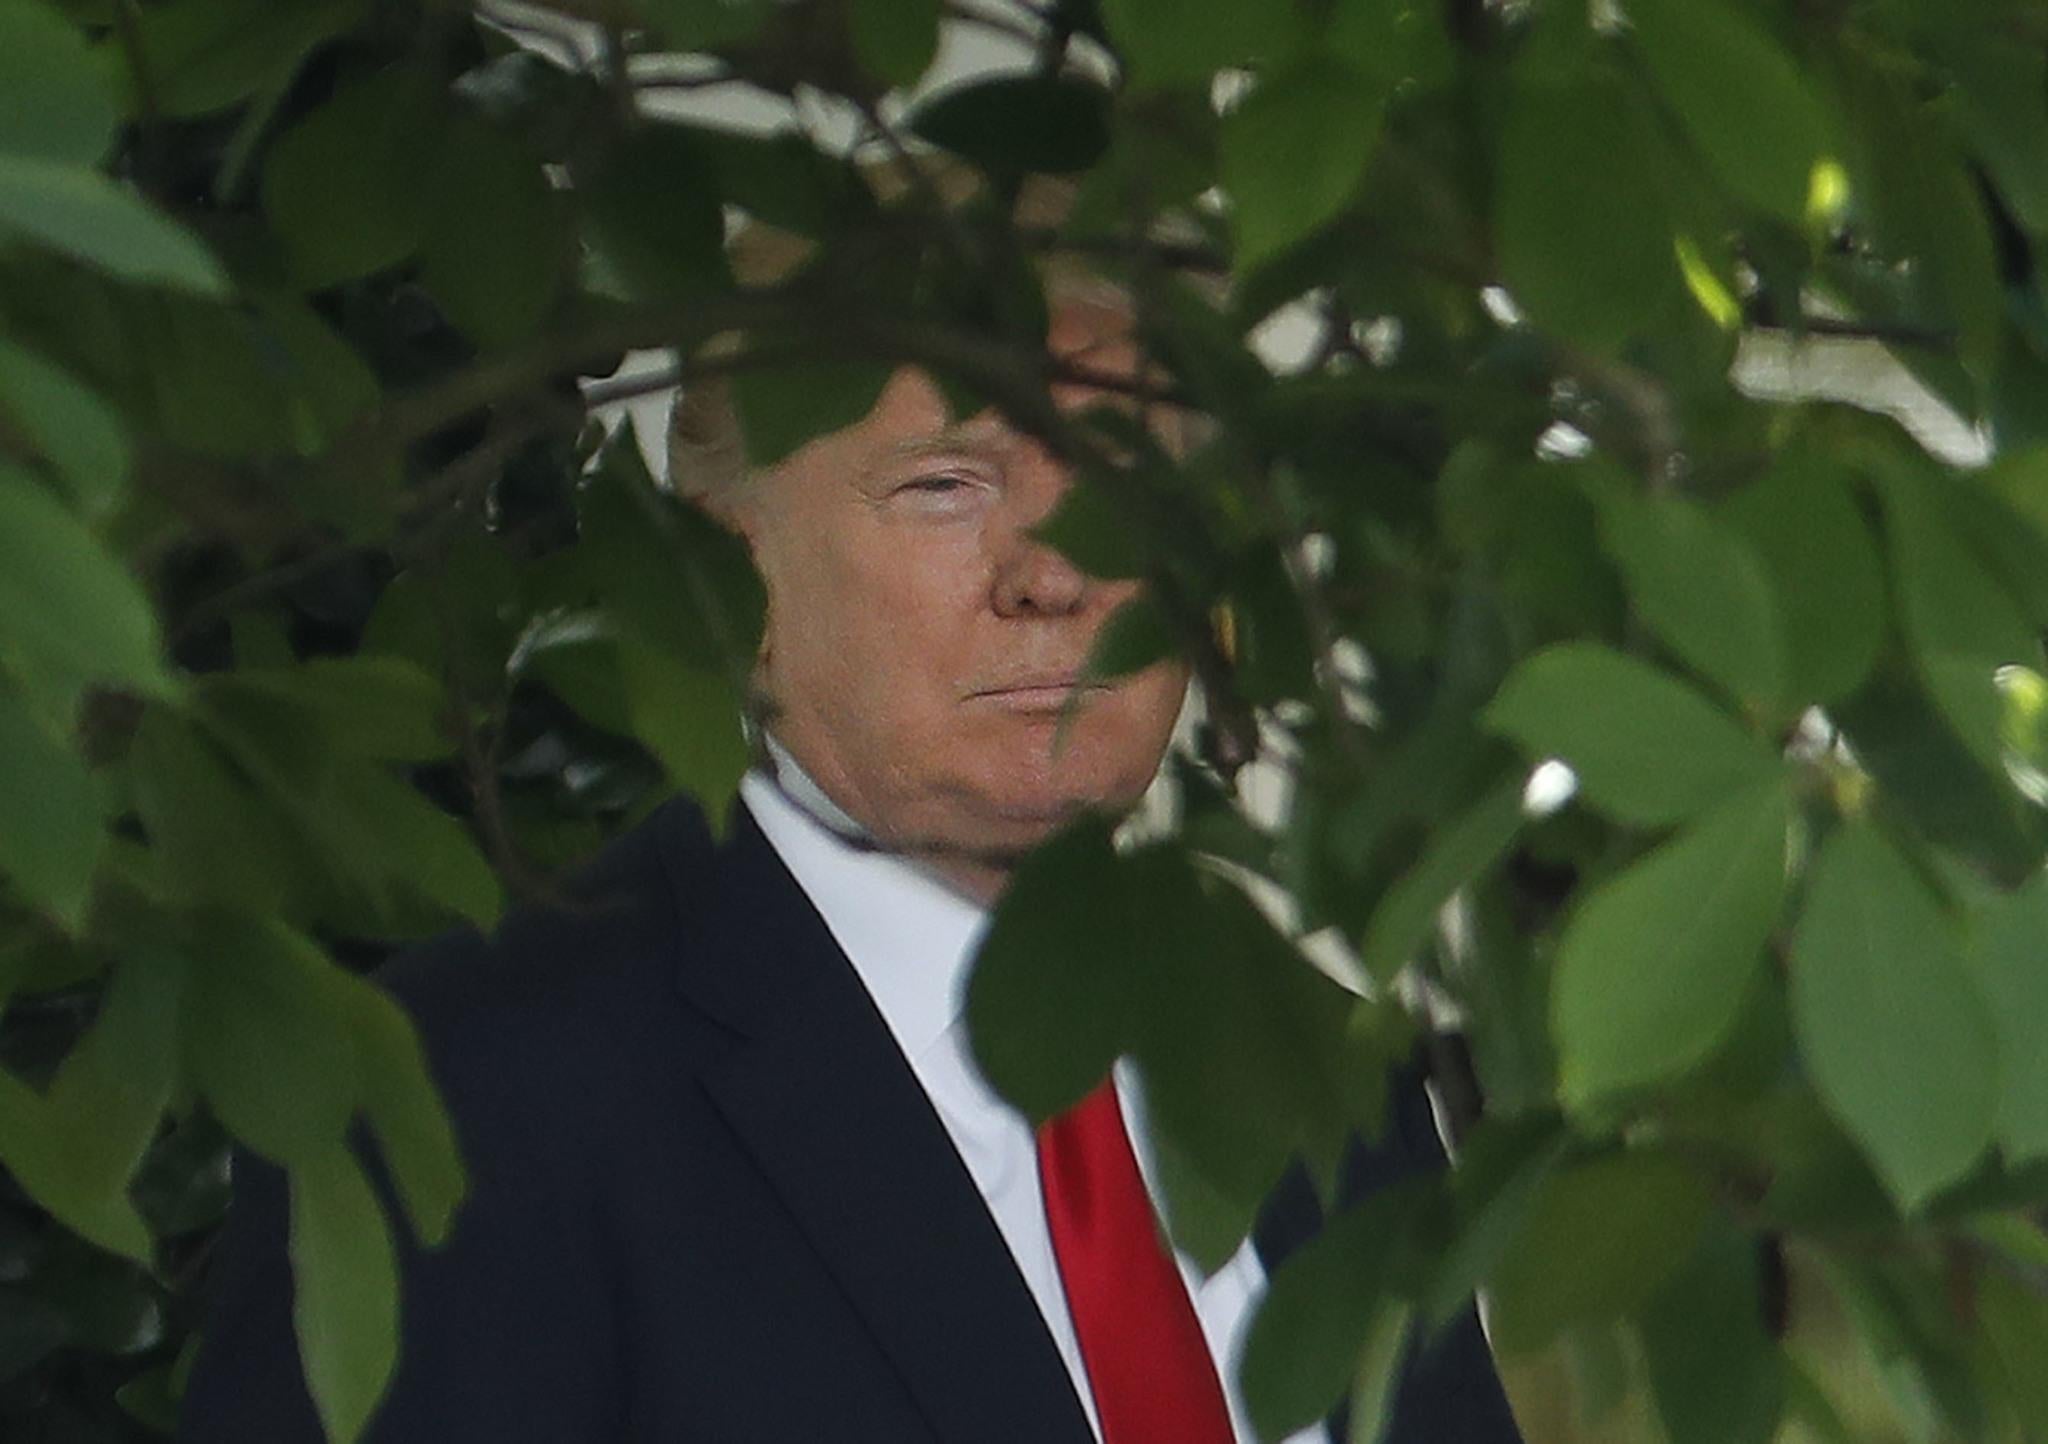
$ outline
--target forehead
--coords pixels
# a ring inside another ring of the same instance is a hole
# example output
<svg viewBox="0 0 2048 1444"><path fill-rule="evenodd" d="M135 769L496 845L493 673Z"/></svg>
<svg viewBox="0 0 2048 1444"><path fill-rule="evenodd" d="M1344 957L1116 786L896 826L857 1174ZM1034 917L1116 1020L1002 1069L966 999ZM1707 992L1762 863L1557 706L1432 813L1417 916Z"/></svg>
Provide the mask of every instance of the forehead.
<svg viewBox="0 0 2048 1444"><path fill-rule="evenodd" d="M924 371L908 366L895 372L866 418L811 445L804 450L913 455L939 449L997 450L1020 440L1017 432L993 409L963 419L951 415L943 390ZM1139 356L1129 309L1110 296L1057 299L1048 325L1047 350L1057 360L1109 379L1135 378L1139 373ZM1050 389L1061 407L1075 408L1114 399L1116 394L1081 380L1059 380Z"/></svg>

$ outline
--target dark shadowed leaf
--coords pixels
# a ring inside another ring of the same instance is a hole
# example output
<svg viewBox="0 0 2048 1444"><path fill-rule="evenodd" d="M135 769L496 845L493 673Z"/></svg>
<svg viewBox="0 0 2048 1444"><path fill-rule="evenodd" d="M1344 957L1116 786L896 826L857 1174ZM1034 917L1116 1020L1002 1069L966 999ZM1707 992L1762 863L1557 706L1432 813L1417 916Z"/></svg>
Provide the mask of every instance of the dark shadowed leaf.
<svg viewBox="0 0 2048 1444"><path fill-rule="evenodd" d="M1997 1101L1997 1041L1989 1013L1963 960L1956 926L1905 858L1866 823L1845 824L1827 841L1814 865L1790 960L1791 1002L1802 1055L1822 1098L1869 1155L1901 1207L1910 1210L1965 1173L1992 1139Z"/></svg>
<svg viewBox="0 0 2048 1444"><path fill-rule="evenodd" d="M1509 677L1486 712L1487 726L1515 740L1533 762L1558 757L1571 766L1589 802L1623 820L1643 826L1667 826L1692 817L1746 785L1770 779L1779 765L1769 748L1706 698L1661 670L1593 642L1554 645L1524 661Z"/></svg>
<svg viewBox="0 0 2048 1444"><path fill-rule="evenodd" d="M308 289L318 289L386 268L412 255L420 243L431 159L436 149L438 119L426 76L400 64L353 82L278 138L269 150L262 175L265 211L285 245L296 277Z"/></svg>
<svg viewBox="0 0 2048 1444"><path fill-rule="evenodd" d="M134 31L149 96L168 114L190 116L221 109L288 80L315 45L353 23L366 7L361 0L172 0L136 10ZM130 90L140 93L145 87L122 45L109 41L109 53L119 61Z"/></svg>
<svg viewBox="0 0 2048 1444"><path fill-rule="evenodd" d="M847 20L856 57L867 72L891 87L906 87L917 81L934 58L938 46L940 10L939 0L852 0Z"/></svg>
<svg viewBox="0 0 2048 1444"><path fill-rule="evenodd" d="M103 514L121 498L128 481L131 457L126 421L111 403L42 355L0 340L0 417L11 423L62 479L80 510L91 517Z"/></svg>
<svg viewBox="0 0 2048 1444"><path fill-rule="evenodd" d="M1103 824L1091 819L1076 825L1030 855L1005 891L976 960L965 1011L977 1060L990 1085L1035 1120L1048 1118L1079 1101L1135 1041L1132 1020L1142 993L1139 970L1155 940L1133 906L1161 884L1155 865L1118 863Z"/></svg>
<svg viewBox="0 0 2048 1444"><path fill-rule="evenodd" d="M823 361L749 369L733 376L728 384L738 412L749 461L756 467L774 466L808 443L862 420L874 407L894 370L888 364L874 361Z"/></svg>
<svg viewBox="0 0 2048 1444"><path fill-rule="evenodd" d="M571 242L566 207L543 173L539 160L507 133L473 120L451 125L429 185L422 223L422 282L454 322L485 345L502 344L529 334L552 307L567 271Z"/></svg>
<svg viewBox="0 0 2048 1444"><path fill-rule="evenodd" d="M1054 78L1002 77L973 81L936 93L913 113L908 124L915 134L996 173L1069 173L1088 169L1107 147L1110 95L1098 85L1074 76Z"/></svg>
<svg viewBox="0 0 2048 1444"><path fill-rule="evenodd" d="M1096 638L1082 672L1087 679L1109 679L1129 675L1172 656L1176 645L1170 621L1161 607L1150 596L1142 594L1125 602L1108 618Z"/></svg>
<svg viewBox="0 0 2048 1444"><path fill-rule="evenodd" d="M0 690L0 790L8 800L0 812L0 869L27 900L75 931L83 924L92 881L107 841L100 796L85 763L59 731L33 712L23 697Z"/></svg>
<svg viewBox="0 0 2048 1444"><path fill-rule="evenodd" d="M35 0L20 0L0 8L0 152L83 166L97 165L113 138L117 122L115 98L80 29L55 8Z"/></svg>

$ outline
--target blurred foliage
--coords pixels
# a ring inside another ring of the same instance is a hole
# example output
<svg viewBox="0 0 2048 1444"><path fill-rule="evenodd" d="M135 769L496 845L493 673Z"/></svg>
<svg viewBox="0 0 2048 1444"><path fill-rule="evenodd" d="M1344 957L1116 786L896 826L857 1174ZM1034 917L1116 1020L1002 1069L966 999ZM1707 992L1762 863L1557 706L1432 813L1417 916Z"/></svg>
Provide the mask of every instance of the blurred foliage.
<svg viewBox="0 0 2048 1444"><path fill-rule="evenodd" d="M395 1322L389 1221L346 1140L364 1123L424 1237L458 1224L464 1181L410 1025L364 973L404 939L497 918L677 787L722 811L748 758L737 720L763 601L738 544L663 491L591 403L729 377L757 461L861 412L888 366L913 363L1042 437L1081 479L1045 535L1091 570L1149 581L1097 650L1104 673L1180 650L1206 702L1199 755L1176 760L1176 825L1135 848L1080 827L1029 860L1000 910L970 1000L988 1075L1032 1113L1056 1111L1129 1052L1151 1090L1174 1234L1199 1259L1225 1258L1290 1160L1329 1180L1348 1135L1379 1126L1386 1064L1461 1031L1472 1067L1459 1170L1377 1199L1280 1272L1253 1334L1244 1384L1269 1435L1320 1415L1344 1389L1376 1399L1401 1348L1484 1288L1502 1354L1569 1358L1571 1428L1694 1441L2048 1439L2048 1236L2048 816L2048 313L2034 252L2048 233L2048 9L2034 0L1173 0L556 0L504 8L398 0L0 0L0 1436L39 1441L149 1438L172 1414L233 1139L291 1170L310 1378L335 1438L356 1436L384 1386ZM1168 453L1127 406L1061 412L1034 260L1080 260L1123 288L1156 367L1125 400L1205 416L1190 454ZM1995 449L1990 465L1960 470L1877 414L1749 393L1730 379L1745 336L1880 346ZM742 135L649 104L709 84L753 85L846 125ZM921 93L945 23L1009 34L1026 67ZM1034 173L1071 178L1071 213L1017 225L1007 203ZM726 234L781 232L793 264L771 280L729 261ZM658 375L578 387L634 349L668 354ZM1253 344L1284 313L1308 340L1272 365Z"/></svg>

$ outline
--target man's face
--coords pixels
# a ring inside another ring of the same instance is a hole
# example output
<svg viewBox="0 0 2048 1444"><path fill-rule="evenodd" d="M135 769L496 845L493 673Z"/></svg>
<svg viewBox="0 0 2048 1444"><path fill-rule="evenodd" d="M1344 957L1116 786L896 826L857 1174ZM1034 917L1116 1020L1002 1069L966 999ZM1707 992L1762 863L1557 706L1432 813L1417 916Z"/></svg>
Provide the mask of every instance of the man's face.
<svg viewBox="0 0 2048 1444"><path fill-rule="evenodd" d="M929 857L974 891L993 892L1005 862L1042 839L1083 806L1126 807L1143 791L1157 768L1184 694L1185 672L1168 663L1081 694L1078 713L1061 734L1060 720L1096 632L1136 585L1092 580L1027 533L1049 514L1070 483L1065 470L1036 442L989 414L952 424L940 392L923 373L899 370L865 420L809 444L773 471L754 479L731 515L750 540L771 599L760 681L773 708L773 732L831 798L893 850ZM1055 313L1051 350L1106 373L1136 374L1126 314L1110 305L1077 303ZM1077 406L1095 398L1075 387L1059 401Z"/></svg>

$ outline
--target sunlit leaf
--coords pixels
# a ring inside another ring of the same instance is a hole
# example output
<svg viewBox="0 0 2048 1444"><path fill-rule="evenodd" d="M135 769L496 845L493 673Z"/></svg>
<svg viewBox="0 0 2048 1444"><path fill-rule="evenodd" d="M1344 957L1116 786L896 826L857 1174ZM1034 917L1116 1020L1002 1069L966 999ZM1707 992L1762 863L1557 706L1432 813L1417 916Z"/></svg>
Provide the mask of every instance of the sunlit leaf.
<svg viewBox="0 0 2048 1444"><path fill-rule="evenodd" d="M398 1284L396 1255L388 1225L375 1196L352 1155L338 1142L295 1163L291 1170L291 1254L295 1284L293 1318L310 1390L329 1438L337 1444L355 1444L385 1391L398 1359Z"/></svg>
<svg viewBox="0 0 2048 1444"><path fill-rule="evenodd" d="M1969 1169L1992 1139L1997 1105L1997 1045L1991 1017L1963 960L1956 927L1902 855L1866 824L1845 824L1827 841L1815 863L1790 962L1791 1000L1801 1053L1824 1100L1865 1149L1902 1207L1912 1209Z"/></svg>
<svg viewBox="0 0 2048 1444"><path fill-rule="evenodd" d="M1590 803L1625 820L1645 826L1669 825L1694 816L1743 786L1769 779L1778 765L1769 748L1698 692L1654 667L1594 643L1567 643L1544 650L1524 661L1507 679L1487 711L1488 726L1513 738L1534 762L1555 756L1569 764Z"/></svg>
<svg viewBox="0 0 2048 1444"><path fill-rule="evenodd" d="M1787 799L1782 787L1767 785L1740 793L1582 899L1560 942L1551 1009L1560 1056L1561 1090L1578 1107L1670 1077L1698 1062L1727 1034L1763 961L1763 947L1776 924L1785 886Z"/></svg>

